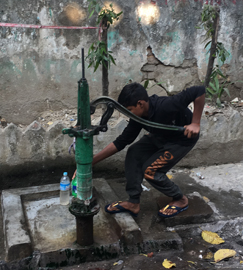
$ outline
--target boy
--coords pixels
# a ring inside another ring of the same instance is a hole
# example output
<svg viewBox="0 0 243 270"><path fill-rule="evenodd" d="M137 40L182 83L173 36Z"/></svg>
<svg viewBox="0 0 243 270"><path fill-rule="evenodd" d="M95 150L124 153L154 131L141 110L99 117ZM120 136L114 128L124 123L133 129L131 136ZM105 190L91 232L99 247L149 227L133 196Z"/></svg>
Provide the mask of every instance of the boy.
<svg viewBox="0 0 243 270"><path fill-rule="evenodd" d="M200 122L205 100L205 86L192 87L187 89L176 95L168 97L153 95L149 98L145 88L141 85L137 83L132 83L123 88L118 98L118 102L136 115L150 121L169 125L184 126L185 130L184 134L177 131L163 130L145 126L131 119L121 135L117 137L115 141L111 143L93 157L93 165L123 149L127 145L133 142L143 128L150 133L144 136L137 142L130 146L127 152L125 163L125 174L127 181L126 190L129 196L129 200L122 202L109 204L105 208L106 212L111 214L122 212L127 212L136 217L140 209L140 197L142 190L141 184L144 178L155 188L166 195L173 198L169 204L160 210L158 214L163 217L171 217L176 215L188 208L188 199L181 191L177 185L168 179L166 173L193 148L199 138ZM194 110L193 114L187 107L192 102L194 102Z"/></svg>

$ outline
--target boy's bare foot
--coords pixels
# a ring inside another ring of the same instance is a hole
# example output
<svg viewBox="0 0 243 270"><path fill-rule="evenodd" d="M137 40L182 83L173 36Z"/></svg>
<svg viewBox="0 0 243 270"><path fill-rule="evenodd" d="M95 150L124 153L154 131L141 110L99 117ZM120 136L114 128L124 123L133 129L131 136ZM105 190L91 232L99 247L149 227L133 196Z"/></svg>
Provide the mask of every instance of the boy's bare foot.
<svg viewBox="0 0 243 270"><path fill-rule="evenodd" d="M162 208L159 212L163 214L163 215L167 215L170 216L176 213L177 211L178 213L178 209L173 209L169 208L168 210L168 206L174 206L182 208L186 208L184 207L188 206L188 199L184 194L182 198L182 199L175 201L170 202L166 207Z"/></svg>
<svg viewBox="0 0 243 270"><path fill-rule="evenodd" d="M114 213L113 211L121 212L120 211L120 209L116 207L118 205L130 211L135 214L139 214L138 213L140 210L140 204L135 204L127 201L121 202L123 201L118 201L120 202L115 202L111 204L107 207L107 210Z"/></svg>

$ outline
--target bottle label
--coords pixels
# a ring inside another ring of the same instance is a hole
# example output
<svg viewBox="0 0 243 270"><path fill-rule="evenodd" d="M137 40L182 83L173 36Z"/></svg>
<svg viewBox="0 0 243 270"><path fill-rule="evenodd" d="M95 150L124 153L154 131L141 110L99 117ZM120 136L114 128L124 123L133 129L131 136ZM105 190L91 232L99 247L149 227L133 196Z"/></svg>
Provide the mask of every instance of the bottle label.
<svg viewBox="0 0 243 270"><path fill-rule="evenodd" d="M72 192L77 193L77 187L74 185L73 184L72 191Z"/></svg>
<svg viewBox="0 0 243 270"><path fill-rule="evenodd" d="M70 189L70 183L66 184L60 183L60 190L62 191L66 191Z"/></svg>

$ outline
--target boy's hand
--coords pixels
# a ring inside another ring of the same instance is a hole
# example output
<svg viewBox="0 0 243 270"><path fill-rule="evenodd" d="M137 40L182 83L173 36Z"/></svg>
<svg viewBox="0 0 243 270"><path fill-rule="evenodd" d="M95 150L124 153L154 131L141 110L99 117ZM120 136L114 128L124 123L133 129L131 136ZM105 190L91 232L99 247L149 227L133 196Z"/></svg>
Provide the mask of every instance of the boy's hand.
<svg viewBox="0 0 243 270"><path fill-rule="evenodd" d="M185 129L184 134L186 136L189 138L193 138L197 136L199 134L200 130L200 124L194 123L192 123L189 125L184 126Z"/></svg>
<svg viewBox="0 0 243 270"><path fill-rule="evenodd" d="M75 177L76 175L76 171L77 171L76 169L72 177L72 181Z"/></svg>

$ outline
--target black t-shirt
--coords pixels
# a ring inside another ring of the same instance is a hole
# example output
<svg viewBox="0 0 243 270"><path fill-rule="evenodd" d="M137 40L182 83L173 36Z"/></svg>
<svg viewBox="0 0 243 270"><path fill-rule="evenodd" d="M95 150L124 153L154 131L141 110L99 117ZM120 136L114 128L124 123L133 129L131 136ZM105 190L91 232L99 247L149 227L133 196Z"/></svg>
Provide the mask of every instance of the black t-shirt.
<svg viewBox="0 0 243 270"><path fill-rule="evenodd" d="M205 86L194 86L183 91L176 95L167 97L168 96L164 96L160 97L156 95L152 95L149 99L149 108L148 117L144 119L154 122L168 125L183 126L191 124L192 118L192 112L188 109L188 105L192 102L198 97L205 93ZM154 128L143 125L131 119L130 119L128 124L120 136L119 135L113 143L119 151L125 148L125 146L132 143L136 139L140 132L142 128L143 128L155 136L169 142L173 142L182 145L188 145L193 143L197 141L198 137L189 139L181 132Z"/></svg>

